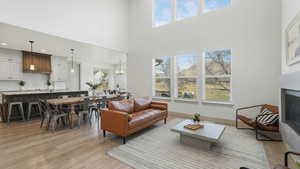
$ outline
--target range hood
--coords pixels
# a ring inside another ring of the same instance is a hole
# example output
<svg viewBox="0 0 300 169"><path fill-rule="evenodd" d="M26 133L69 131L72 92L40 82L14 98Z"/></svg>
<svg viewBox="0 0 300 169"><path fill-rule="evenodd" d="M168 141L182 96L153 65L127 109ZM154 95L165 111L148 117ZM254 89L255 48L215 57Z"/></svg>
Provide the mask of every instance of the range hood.
<svg viewBox="0 0 300 169"><path fill-rule="evenodd" d="M51 65L51 55L47 54L38 53L26 51L22 51L23 55L23 72L26 73L38 73L49 74L52 72ZM34 70L30 69L30 68L33 64L34 66Z"/></svg>

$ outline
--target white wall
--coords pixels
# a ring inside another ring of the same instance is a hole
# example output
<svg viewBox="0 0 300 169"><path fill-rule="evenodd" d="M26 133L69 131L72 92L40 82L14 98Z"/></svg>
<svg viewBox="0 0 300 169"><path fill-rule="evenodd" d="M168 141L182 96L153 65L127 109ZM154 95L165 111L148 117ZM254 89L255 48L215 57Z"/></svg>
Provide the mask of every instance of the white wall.
<svg viewBox="0 0 300 169"><path fill-rule="evenodd" d="M286 32L285 34L286 29L289 24L293 19L300 11L300 1L298 0L282 0L282 74L286 76L290 76L293 77L294 81L298 81L292 73L298 71L298 75L299 75L300 67L300 63L299 63L289 66L286 63ZM288 143L289 147L292 151L300 151L300 143L299 145L300 140L300 136L292 129L287 125L283 123L281 125L281 131L284 136L285 141ZM294 84L290 84L290 86L295 86ZM284 82L287 83L292 83L290 82Z"/></svg>
<svg viewBox="0 0 300 169"><path fill-rule="evenodd" d="M157 56L172 56L184 53L196 52L201 56L204 51L216 49L232 48L232 53L233 101L236 107L265 103L278 105L278 94L281 58L281 40L280 31L281 5L280 1L268 0L232 0L232 5L231 7L208 13L156 28L152 28L152 0L129 0L129 53L127 71L128 69L128 90L137 95L151 95L151 58ZM233 107L221 105L180 103L170 102L170 111L186 113L192 113L199 112L203 115L213 117L229 119L235 119Z"/></svg>
<svg viewBox="0 0 300 169"><path fill-rule="evenodd" d="M127 52L128 44L128 4L127 0L75 0L71 1L65 0L28 0L24 1L14 0L0 0L0 22L2 22L42 32L70 39L94 44L100 46Z"/></svg>

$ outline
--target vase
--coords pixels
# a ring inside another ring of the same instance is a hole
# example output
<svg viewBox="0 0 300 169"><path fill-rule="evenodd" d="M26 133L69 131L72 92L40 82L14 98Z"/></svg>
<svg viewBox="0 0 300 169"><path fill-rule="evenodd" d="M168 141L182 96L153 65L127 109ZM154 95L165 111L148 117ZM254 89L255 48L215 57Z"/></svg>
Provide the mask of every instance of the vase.
<svg viewBox="0 0 300 169"><path fill-rule="evenodd" d="M24 90L24 86L20 86L20 90L23 91Z"/></svg>
<svg viewBox="0 0 300 169"><path fill-rule="evenodd" d="M194 124L198 125L199 123L200 125L200 121L195 121L194 119Z"/></svg>

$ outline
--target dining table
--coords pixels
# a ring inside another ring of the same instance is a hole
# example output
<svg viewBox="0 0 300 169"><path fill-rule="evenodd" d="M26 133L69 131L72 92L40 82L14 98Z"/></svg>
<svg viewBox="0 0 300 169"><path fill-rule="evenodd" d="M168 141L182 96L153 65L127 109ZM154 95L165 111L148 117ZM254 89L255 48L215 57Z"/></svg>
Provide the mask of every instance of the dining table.
<svg viewBox="0 0 300 169"><path fill-rule="evenodd" d="M85 99L89 99L91 103L97 103L104 100L106 101L121 100L125 98L124 96L120 95L99 95L97 96L88 96L76 97L62 98L48 99L46 100L48 104L52 105L58 110L60 106L64 105L69 107L70 109L69 115L70 123L70 128L73 128L73 118L75 114L76 116L75 107L82 104L83 104Z"/></svg>

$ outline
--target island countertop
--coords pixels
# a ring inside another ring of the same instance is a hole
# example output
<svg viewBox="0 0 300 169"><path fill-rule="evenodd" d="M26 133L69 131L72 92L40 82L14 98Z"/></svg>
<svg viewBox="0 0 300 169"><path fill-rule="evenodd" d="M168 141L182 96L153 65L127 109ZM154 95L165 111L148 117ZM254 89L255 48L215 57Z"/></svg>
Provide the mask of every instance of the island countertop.
<svg viewBox="0 0 300 169"><path fill-rule="evenodd" d="M79 90L75 91L69 90L29 90L25 91L4 91L0 92L0 115L1 119L0 121L4 122L7 121L9 112L8 105L13 102L22 102L24 107L23 108L25 111L26 116L28 113L28 103L33 102L37 102L41 99L45 100L46 99L50 99L57 98L61 96L67 95L71 97L79 97L83 95L88 95L88 91L83 91ZM18 120L18 114L14 109L11 116L12 121L14 119ZM32 114L34 117L35 115L39 116L39 114Z"/></svg>
<svg viewBox="0 0 300 169"><path fill-rule="evenodd" d="M28 90L26 91L1 91L0 94L8 96L11 95L21 95L36 94L44 94L59 93L67 93L82 92L88 92L86 91L85 91L81 90L83 91L64 90Z"/></svg>

